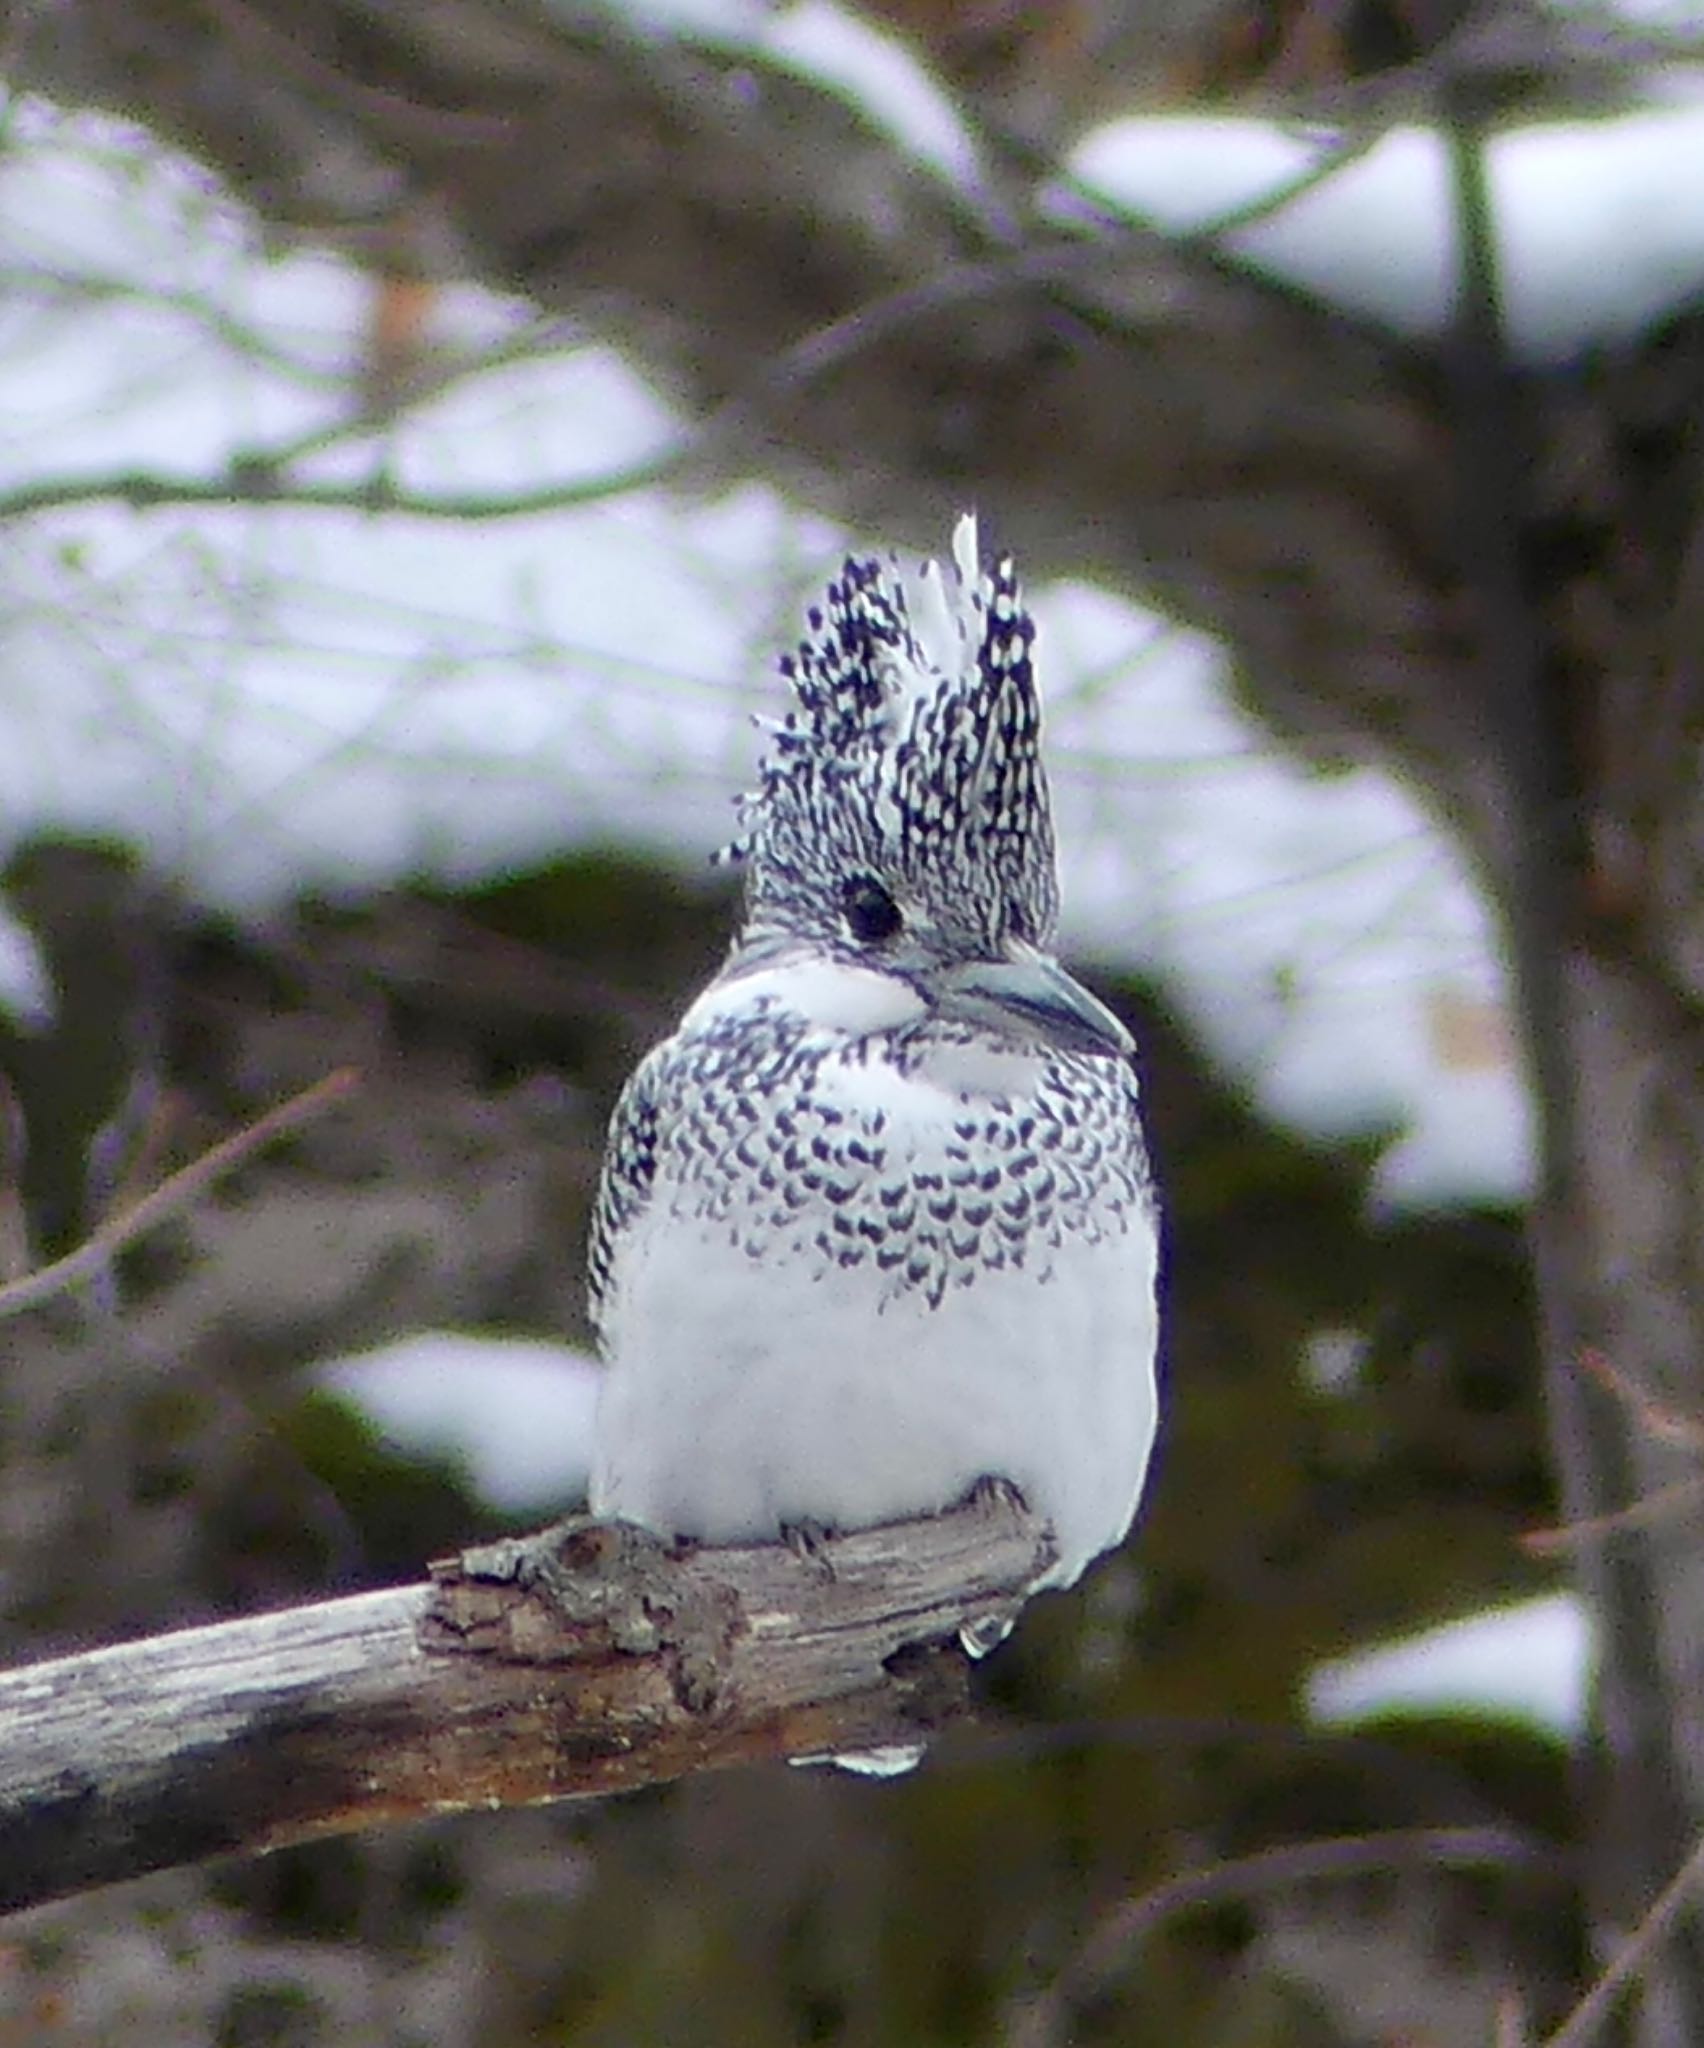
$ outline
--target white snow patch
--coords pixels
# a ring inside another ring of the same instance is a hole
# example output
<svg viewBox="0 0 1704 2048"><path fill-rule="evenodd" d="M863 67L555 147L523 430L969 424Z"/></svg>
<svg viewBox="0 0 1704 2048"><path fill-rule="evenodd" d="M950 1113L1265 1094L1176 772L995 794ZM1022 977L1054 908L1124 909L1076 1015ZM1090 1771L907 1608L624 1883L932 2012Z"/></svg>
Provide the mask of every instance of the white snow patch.
<svg viewBox="0 0 1704 2048"><path fill-rule="evenodd" d="M982 183L983 166L977 145L954 103L905 44L827 0L804 0L781 11L755 41L769 56L854 101L912 157L964 192L976 191Z"/></svg>
<svg viewBox="0 0 1704 2048"><path fill-rule="evenodd" d="M1359 1652L1317 1666L1306 1686L1306 1710L1315 1721L1338 1726L1389 1713L1458 1713L1518 1718L1566 1739L1580 1735L1586 1723L1595 1652L1592 1624L1576 1595L1564 1592L1486 1611L1385 1646Z"/></svg>
<svg viewBox="0 0 1704 2048"><path fill-rule="evenodd" d="M1505 1203L1520 1200L1532 1190L1536 1172L1536 1136L1531 1098L1511 1069L1456 1072L1435 1065L1430 1075L1430 1089L1420 1114L1407 1118L1402 1133L1379 1157L1368 1193L1376 1209L1434 1211L1466 1202ZM1416 1075L1416 1086L1424 1085L1425 1077Z"/></svg>
<svg viewBox="0 0 1704 2048"><path fill-rule="evenodd" d="M28 1032L50 1027L56 1011L56 993L45 957L33 934L0 901L0 1006L18 1028Z"/></svg>
<svg viewBox="0 0 1704 2048"><path fill-rule="evenodd" d="M1325 776L1279 754L1229 698L1212 652L1188 634L1157 634L1151 619L1107 595L1071 585L1038 594L1038 660L1050 690L1049 735L1064 863L1065 942L1113 966L1154 972L1214 1054L1251 1085L1268 1114L1325 1139L1401 1130L1404 1144L1382 1160L1374 1196L1389 1209L1519 1200L1531 1185L1532 1141L1528 1098L1514 1054L1463 1067L1438 1029L1439 1011L1499 1012L1504 995L1495 935L1460 858L1402 785L1374 769Z"/></svg>
<svg viewBox="0 0 1704 2048"><path fill-rule="evenodd" d="M1084 218L1084 194L1176 234L1212 233L1228 217L1266 200L1280 201L1268 216L1222 234L1219 246L1272 277L1408 336L1431 338L1442 332L1455 313L1459 283L1457 223L1443 136L1428 127L1395 127L1369 149L1237 117L1162 116L1122 120L1093 131L1075 149L1067 166L1080 191L1058 187L1050 203L1061 219ZM1632 338L1704 295L1704 210L1679 197L1704 185L1704 107L1688 104L1506 130L1489 147L1507 330L1517 352L1530 363L1554 365ZM1342 163L1285 201L1286 190L1324 170L1337 155Z"/></svg>
<svg viewBox="0 0 1704 2048"><path fill-rule="evenodd" d="M1364 1379L1370 1344L1366 1332L1348 1327L1326 1326L1309 1331L1300 1348L1299 1366L1303 1384L1315 1393L1330 1399L1352 1393Z"/></svg>
<svg viewBox="0 0 1704 2048"><path fill-rule="evenodd" d="M772 0L606 0L607 11L623 26L634 28L643 33L682 36L722 43L749 43L759 38L773 13Z"/></svg>
<svg viewBox="0 0 1704 2048"><path fill-rule="evenodd" d="M392 1445L405 1454L448 1456L461 1462L477 1495L500 1512L583 1504L589 1483L594 1417L600 1373L596 1360L563 1344L431 1331L314 1368L314 1381L352 1401Z"/></svg>

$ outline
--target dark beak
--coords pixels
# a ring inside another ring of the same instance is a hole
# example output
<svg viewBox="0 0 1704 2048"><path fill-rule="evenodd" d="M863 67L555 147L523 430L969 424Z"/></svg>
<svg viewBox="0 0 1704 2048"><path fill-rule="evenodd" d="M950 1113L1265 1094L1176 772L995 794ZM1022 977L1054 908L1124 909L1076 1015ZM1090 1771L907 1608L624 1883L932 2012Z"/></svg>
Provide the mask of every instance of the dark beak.
<svg viewBox="0 0 1704 2048"><path fill-rule="evenodd" d="M1062 1049L1118 1057L1128 1055L1134 1047L1130 1033L1111 1011L1048 956L1030 947L1014 947L1006 960L972 962L944 970L932 979L931 992L940 1015L979 1024L1004 1036Z"/></svg>

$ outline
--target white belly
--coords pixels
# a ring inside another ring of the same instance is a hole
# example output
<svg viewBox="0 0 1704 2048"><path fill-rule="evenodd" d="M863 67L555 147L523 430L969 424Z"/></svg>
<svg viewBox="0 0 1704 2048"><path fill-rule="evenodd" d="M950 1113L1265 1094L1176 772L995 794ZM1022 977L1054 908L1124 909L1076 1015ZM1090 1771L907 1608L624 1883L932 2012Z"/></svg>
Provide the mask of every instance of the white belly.
<svg viewBox="0 0 1704 2048"><path fill-rule="evenodd" d="M879 1281L872 1268L753 1258L721 1224L652 1215L632 1233L616 1272L591 1506L594 1512L713 1542L772 1537L785 1522L858 1527L949 1506L985 1474L1009 1478L1052 1524L1060 1559L1048 1582L1067 1585L1126 1532L1139 1497L1155 1429L1155 1240L1145 1217L1097 1242L1067 1240L1053 1255L1045 1277L1032 1267L984 1271L933 1306Z"/></svg>

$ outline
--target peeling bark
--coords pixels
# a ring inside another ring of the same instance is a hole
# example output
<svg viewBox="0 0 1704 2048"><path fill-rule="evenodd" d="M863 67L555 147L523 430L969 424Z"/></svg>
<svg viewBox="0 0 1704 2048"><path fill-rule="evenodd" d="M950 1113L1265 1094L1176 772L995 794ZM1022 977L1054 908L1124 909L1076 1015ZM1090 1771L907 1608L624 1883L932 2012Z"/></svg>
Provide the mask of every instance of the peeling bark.
<svg viewBox="0 0 1704 2048"><path fill-rule="evenodd" d="M1018 1502L993 1492L941 1516L823 1539L807 1556L783 1545L671 1550L623 1525L569 1524L540 1538L494 1544L434 1566L432 1581L101 1649L0 1675L0 1910L13 1910L141 1874L429 1815L610 1794L732 1764L916 1743L969 1709L960 1627L1010 1616L1053 1557L1050 1537Z"/></svg>

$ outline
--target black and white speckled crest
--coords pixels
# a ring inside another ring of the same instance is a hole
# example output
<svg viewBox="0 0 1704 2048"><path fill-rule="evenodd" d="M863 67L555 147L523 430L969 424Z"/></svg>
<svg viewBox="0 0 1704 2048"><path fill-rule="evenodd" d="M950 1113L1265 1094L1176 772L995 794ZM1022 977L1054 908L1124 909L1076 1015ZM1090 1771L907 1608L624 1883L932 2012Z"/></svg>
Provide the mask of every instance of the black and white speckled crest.
<svg viewBox="0 0 1704 2048"><path fill-rule="evenodd" d="M1040 754L1041 718L1032 664L1034 632L1009 556L980 567L974 520L966 518L955 533L954 564L907 577L892 560L850 559L809 618L810 635L781 664L797 706L775 730L759 790L744 800L741 835L728 854L748 861L748 927L843 944L843 892L849 878L869 876L905 907L910 921L954 952L997 953L1008 938L1048 945L1057 915L1056 858L1047 787Z"/></svg>

